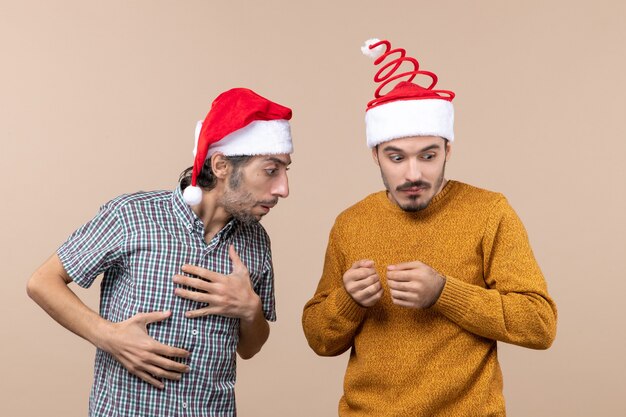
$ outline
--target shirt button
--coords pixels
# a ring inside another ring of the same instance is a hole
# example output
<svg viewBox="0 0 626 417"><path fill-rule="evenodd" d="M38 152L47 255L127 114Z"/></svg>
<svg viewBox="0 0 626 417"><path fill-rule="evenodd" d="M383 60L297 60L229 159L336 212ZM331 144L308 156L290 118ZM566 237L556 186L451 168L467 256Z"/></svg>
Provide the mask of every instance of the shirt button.
<svg viewBox="0 0 626 417"><path fill-rule="evenodd" d="M187 402L183 402L182 405L183 408L187 408Z"/></svg>
<svg viewBox="0 0 626 417"><path fill-rule="evenodd" d="M196 329L194 329L191 331L192 335L196 336L198 334L198 330Z"/></svg>

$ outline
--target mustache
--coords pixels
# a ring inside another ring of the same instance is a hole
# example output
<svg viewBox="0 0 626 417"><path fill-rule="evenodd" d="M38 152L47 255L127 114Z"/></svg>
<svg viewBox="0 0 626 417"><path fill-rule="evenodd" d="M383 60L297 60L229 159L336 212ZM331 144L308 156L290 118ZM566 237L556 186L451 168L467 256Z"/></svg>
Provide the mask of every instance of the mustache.
<svg viewBox="0 0 626 417"><path fill-rule="evenodd" d="M431 185L429 183L419 180L421 181L407 182L405 183L400 185L395 189L398 191L403 191L407 189L415 187L426 188L430 188Z"/></svg>
<svg viewBox="0 0 626 417"><path fill-rule="evenodd" d="M275 199L260 201L257 202L258 205L273 206L275 206L278 202L278 197L275 198Z"/></svg>

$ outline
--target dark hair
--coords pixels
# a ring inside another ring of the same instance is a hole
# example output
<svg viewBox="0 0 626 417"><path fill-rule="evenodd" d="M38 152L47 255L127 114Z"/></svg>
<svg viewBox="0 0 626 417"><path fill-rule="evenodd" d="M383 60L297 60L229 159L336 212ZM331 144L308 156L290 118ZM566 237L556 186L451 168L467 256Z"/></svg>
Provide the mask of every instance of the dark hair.
<svg viewBox="0 0 626 417"><path fill-rule="evenodd" d="M213 173L211 167L211 158L207 158L204 163L202 168L197 178L197 186L207 191L213 189L216 184L216 178ZM238 174L239 169L247 164L253 156L244 155L246 156L223 156L231 165L233 169L233 175ZM191 184L191 180L193 167L189 167L180 174L179 180L181 189L183 190Z"/></svg>

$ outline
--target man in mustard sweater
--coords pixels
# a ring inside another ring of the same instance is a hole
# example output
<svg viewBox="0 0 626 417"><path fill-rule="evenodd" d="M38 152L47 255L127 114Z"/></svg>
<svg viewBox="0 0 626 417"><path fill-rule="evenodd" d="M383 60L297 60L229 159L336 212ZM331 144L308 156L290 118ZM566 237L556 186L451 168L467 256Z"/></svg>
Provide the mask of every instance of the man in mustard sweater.
<svg viewBox="0 0 626 417"><path fill-rule="evenodd" d="M386 61L374 80L382 83L366 111L367 140L375 162L379 167L386 190L372 194L340 214L330 233L323 273L314 297L304 306L303 327L310 346L320 356L334 356L351 349L339 411L339 416L505 416L505 405L502 390L502 376L496 353L496 342L501 341L536 349L546 349L553 343L556 331L556 306L548 294L545 281L532 253L524 227L503 195L444 178L453 139L453 92L433 89L438 81L434 73L421 70L417 61L398 48L392 50L389 41L367 41L362 52L375 58L376 65ZM398 83L385 96L379 93L385 85L398 79L398 74L409 79ZM431 77L432 83L427 88L411 82L419 74ZM414 71L395 74L402 62L414 65Z"/></svg>

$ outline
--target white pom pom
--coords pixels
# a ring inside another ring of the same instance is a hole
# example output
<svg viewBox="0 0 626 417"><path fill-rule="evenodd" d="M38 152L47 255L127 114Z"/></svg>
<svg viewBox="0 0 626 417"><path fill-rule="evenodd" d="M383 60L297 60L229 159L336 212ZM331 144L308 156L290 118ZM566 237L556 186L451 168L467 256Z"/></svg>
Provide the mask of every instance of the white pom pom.
<svg viewBox="0 0 626 417"><path fill-rule="evenodd" d="M191 186L186 187L183 193L184 200L187 204L191 206L199 204L202 200L202 189L199 187L189 185Z"/></svg>
<svg viewBox="0 0 626 417"><path fill-rule="evenodd" d="M385 45L380 45L370 50L370 45L376 44L381 41L375 38L365 41L364 46L361 47L361 50L364 55L369 57L373 59L376 59L382 55L385 51Z"/></svg>

